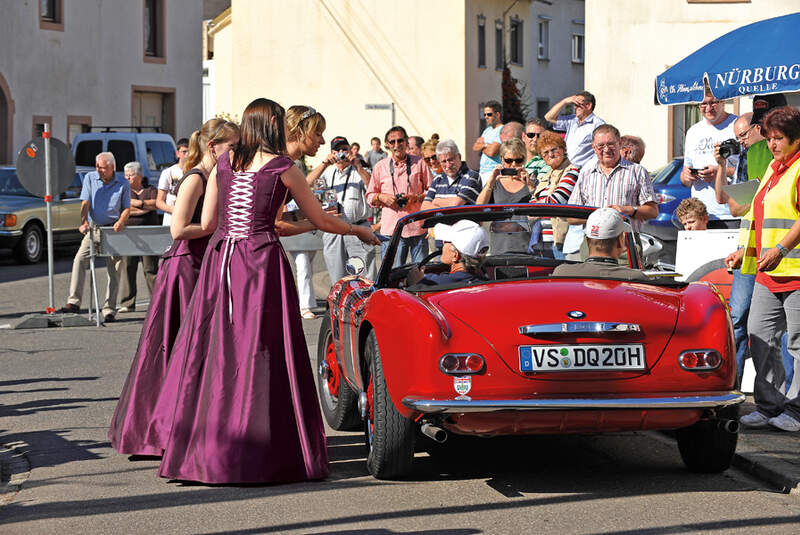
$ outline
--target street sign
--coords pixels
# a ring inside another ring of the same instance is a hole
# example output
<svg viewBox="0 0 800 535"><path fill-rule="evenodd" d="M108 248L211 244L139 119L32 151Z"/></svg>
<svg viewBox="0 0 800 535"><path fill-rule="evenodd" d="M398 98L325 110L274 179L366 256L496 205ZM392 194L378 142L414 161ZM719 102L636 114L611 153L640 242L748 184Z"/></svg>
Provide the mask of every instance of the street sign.
<svg viewBox="0 0 800 535"><path fill-rule="evenodd" d="M17 175L22 186L33 195L44 198L47 194L45 180L46 170L44 140L41 136L32 139L21 148L16 161ZM69 149L62 141L51 137L50 141L51 175L51 195L61 194L70 186L75 176L75 166L73 157Z"/></svg>
<svg viewBox="0 0 800 535"><path fill-rule="evenodd" d="M365 107L366 110L392 110L393 108L393 104L366 104Z"/></svg>

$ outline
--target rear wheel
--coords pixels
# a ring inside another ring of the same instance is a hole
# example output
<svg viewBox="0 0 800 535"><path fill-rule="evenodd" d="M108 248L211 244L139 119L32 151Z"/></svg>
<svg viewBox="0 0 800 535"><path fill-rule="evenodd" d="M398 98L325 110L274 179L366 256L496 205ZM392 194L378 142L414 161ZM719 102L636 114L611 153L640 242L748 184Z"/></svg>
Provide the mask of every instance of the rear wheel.
<svg viewBox="0 0 800 535"><path fill-rule="evenodd" d="M329 426L336 430L357 430L360 425L360 419L356 406L356 396L343 377L336 356L330 318L326 317L322 323L317 344L317 378L318 388L323 414Z"/></svg>
<svg viewBox="0 0 800 535"><path fill-rule="evenodd" d="M365 356L369 366L369 373L367 393L367 417L365 421L365 432L368 449L367 468L372 475L379 479L388 479L401 478L411 473L414 450L415 426L414 422L402 416L396 409L389 395L384 376L379 348L374 331L371 331L366 341Z"/></svg>
<svg viewBox="0 0 800 535"><path fill-rule="evenodd" d="M15 248L15 254L19 262L24 263L31 264L39 262L42 259L44 242L42 229L36 223L32 223L24 228L22 237Z"/></svg>
<svg viewBox="0 0 800 535"><path fill-rule="evenodd" d="M680 453L685 465L690 471L704 473L715 473L724 471L730 467L736 448L738 440L738 433L732 433L723 429L718 419L703 420L691 426L677 430L676 436ZM738 406L731 406L717 411L717 418L738 421Z"/></svg>

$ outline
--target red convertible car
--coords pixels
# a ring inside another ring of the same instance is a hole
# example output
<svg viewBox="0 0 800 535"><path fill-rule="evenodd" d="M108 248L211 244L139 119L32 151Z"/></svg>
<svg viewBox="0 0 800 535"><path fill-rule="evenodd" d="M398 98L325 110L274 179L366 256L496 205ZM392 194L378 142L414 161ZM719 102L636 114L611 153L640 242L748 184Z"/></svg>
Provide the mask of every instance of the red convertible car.
<svg viewBox="0 0 800 535"><path fill-rule="evenodd" d="M445 441L449 434L483 436L614 432L638 430L674 430L682 459L689 470L711 472L727 470L736 449L738 405L745 397L734 389L735 365L732 325L723 298L709 283L680 283L662 275L639 281L591 277L561 277L551 274L558 264L576 261L554 259L547 248L505 251L490 249L480 268L481 278L436 285L410 284L408 273L417 268L428 274L447 271L450 266L434 261L440 251L432 253L420 263L392 267L403 225L420 220L425 229L466 219L480 223L492 236L520 233L525 243L535 222L548 218L566 218L574 225L589 216L591 208L553 205L485 205L438 209L409 215L399 222L375 282L353 275L336 282L328 297L329 313L323 321L318 344L318 386L325 418L333 429L364 429L368 449L367 466L376 478L401 478L410 474L417 441ZM634 236L626 235L627 259L630 268L640 267Z"/></svg>

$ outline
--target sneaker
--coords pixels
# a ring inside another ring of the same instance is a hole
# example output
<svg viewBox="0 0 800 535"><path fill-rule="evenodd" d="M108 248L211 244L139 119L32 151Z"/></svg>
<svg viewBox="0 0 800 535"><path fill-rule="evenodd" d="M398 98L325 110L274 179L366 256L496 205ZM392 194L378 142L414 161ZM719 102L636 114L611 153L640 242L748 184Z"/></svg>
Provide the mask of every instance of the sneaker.
<svg viewBox="0 0 800 535"><path fill-rule="evenodd" d="M305 319L311 320L316 318L316 315L309 309L302 309L300 312L302 318Z"/></svg>
<svg viewBox="0 0 800 535"><path fill-rule="evenodd" d="M79 306L74 304L68 303L66 305L58 310L59 313L79 313Z"/></svg>
<svg viewBox="0 0 800 535"><path fill-rule="evenodd" d="M767 426L771 419L767 416L758 411L755 411L747 415L743 416L739 419L740 423L746 426L751 427L758 428Z"/></svg>
<svg viewBox="0 0 800 535"><path fill-rule="evenodd" d="M118 314L119 313L125 313L134 312L135 310L135 304L134 306L127 307L129 306L123 306L117 309Z"/></svg>
<svg viewBox="0 0 800 535"><path fill-rule="evenodd" d="M106 323L111 323L116 321L116 319L114 315L112 314L107 314L103 316L103 322Z"/></svg>
<svg viewBox="0 0 800 535"><path fill-rule="evenodd" d="M768 423L773 426L784 431L794 432L800 431L800 422L785 412L777 416L769 419Z"/></svg>

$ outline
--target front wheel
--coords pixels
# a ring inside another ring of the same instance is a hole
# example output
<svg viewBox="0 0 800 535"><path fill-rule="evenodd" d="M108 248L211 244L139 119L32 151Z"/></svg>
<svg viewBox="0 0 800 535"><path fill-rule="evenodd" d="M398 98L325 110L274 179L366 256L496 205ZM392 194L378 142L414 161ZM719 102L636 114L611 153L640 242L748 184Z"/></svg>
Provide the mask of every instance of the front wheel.
<svg viewBox="0 0 800 535"><path fill-rule="evenodd" d="M709 420L702 420L691 426L677 430L676 436L681 457L685 465L690 471L704 473L716 473L724 471L730 467L736 448L738 440L738 434L724 430L719 424L720 420L713 419ZM738 405L719 410L718 417L722 419L738 420Z"/></svg>
<svg viewBox="0 0 800 535"><path fill-rule="evenodd" d="M15 249L16 256L19 262L27 264L31 264L39 262L43 256L44 242L42 229L36 224L29 224L24 230L21 238Z"/></svg>
<svg viewBox="0 0 800 535"><path fill-rule="evenodd" d="M367 468L372 475L379 479L390 479L401 478L411 473L414 450L415 426L414 422L402 416L395 407L389 395L382 366L380 352L374 331L371 331L366 341L365 356L369 366L369 373L367 393L367 417L365 421L365 432L368 449Z"/></svg>
<svg viewBox="0 0 800 535"><path fill-rule="evenodd" d="M359 428L360 419L356 406L356 396L343 377L336 356L330 318L326 314L321 327L317 344L317 376L318 390L321 401L322 412L329 426L336 430L354 430Z"/></svg>

